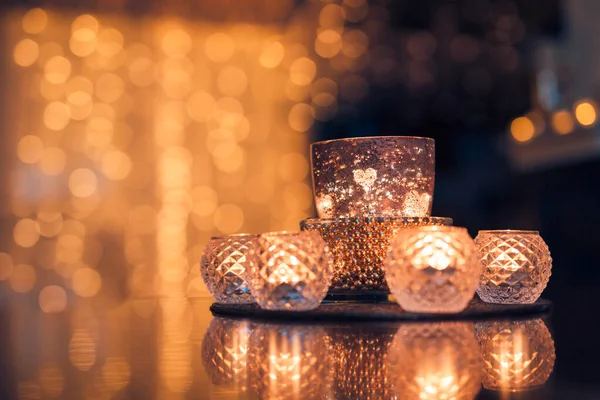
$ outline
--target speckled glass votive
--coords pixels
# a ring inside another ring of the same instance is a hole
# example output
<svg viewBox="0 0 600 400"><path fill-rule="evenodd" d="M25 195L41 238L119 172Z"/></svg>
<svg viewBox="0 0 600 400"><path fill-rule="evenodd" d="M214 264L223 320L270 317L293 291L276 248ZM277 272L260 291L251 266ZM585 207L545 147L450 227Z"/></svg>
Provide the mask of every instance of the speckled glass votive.
<svg viewBox="0 0 600 400"><path fill-rule="evenodd" d="M259 235L255 252L254 262L249 279L252 294L261 308L271 310L294 310L299 311L317 308L326 295L330 284L333 271L333 258L325 242L317 232L303 231L301 232L270 232Z"/></svg>
<svg viewBox="0 0 600 400"><path fill-rule="evenodd" d="M254 300L246 279L246 275L252 263L251 253L256 243L257 235L237 234L220 237L213 237L208 243L204 249L200 264L201 275L210 293L218 303L233 304L253 303Z"/></svg>
<svg viewBox="0 0 600 400"><path fill-rule="evenodd" d="M534 303L540 296L547 285L551 274L552 260L548 247L537 231L509 230L481 230L475 240L480 255L483 268L477 293L484 302L508 304L527 304Z"/></svg>
<svg viewBox="0 0 600 400"><path fill-rule="evenodd" d="M473 400L481 388L481 361L479 355L479 349L473 333L473 324L464 322L447 322L443 323L426 323L401 325L388 352L389 365L388 374L396 397L403 400L437 400L441 399L468 400Z"/></svg>
<svg viewBox="0 0 600 400"><path fill-rule="evenodd" d="M452 225L452 218L430 217L357 217L355 218L344 218L326 219L312 218L302 221L300 225L302 230L313 231L318 231L329 246L334 258L334 266L332 282L329 290L329 294L348 295L357 295L388 294L389 290L382 267L391 241L399 230L416 226L437 225Z"/></svg>
<svg viewBox="0 0 600 400"><path fill-rule="evenodd" d="M511 392L531 390L541 387L547 382L553 370L555 361L555 347L550 333L542 319L533 319L532 320L510 321L485 321L477 323L475 332L481 348L481 356L484 362L484 371L483 384L486 389Z"/></svg>
<svg viewBox="0 0 600 400"><path fill-rule="evenodd" d="M266 324L257 324L252 336L250 349L248 357L251 363L250 374L250 387L257 399L276 400L325 399L330 390L331 382L331 361L330 350L324 330L320 326L306 325Z"/></svg>
<svg viewBox="0 0 600 400"><path fill-rule="evenodd" d="M445 226L425 226L400 230L392 243L384 265L385 275L392 294L403 309L410 312L435 313L456 313L462 311L473 297L478 284L481 271L478 255L473 241L465 228Z"/></svg>
<svg viewBox="0 0 600 400"><path fill-rule="evenodd" d="M435 144L433 139L418 137L386 136L342 139L319 142L311 144L313 183L316 206L319 218L333 218L374 215L379 216L407 216L424 217L430 215L434 188Z"/></svg>
<svg viewBox="0 0 600 400"><path fill-rule="evenodd" d="M206 332L202 342L202 359L205 369L213 384L221 386L229 386L237 390L244 391L247 389L248 369L248 362L247 355L249 348L249 344L252 331L250 322L246 320L238 320L226 318L215 317L211 322Z"/></svg>

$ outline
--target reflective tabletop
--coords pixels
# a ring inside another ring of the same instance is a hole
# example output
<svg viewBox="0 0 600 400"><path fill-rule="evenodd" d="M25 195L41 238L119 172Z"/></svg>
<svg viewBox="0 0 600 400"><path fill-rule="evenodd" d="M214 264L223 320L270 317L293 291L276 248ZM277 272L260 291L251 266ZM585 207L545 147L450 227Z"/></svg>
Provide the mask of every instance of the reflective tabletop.
<svg viewBox="0 0 600 400"><path fill-rule="evenodd" d="M4 294L1 317L2 342L1 399L387 399L528 399L599 398L598 386L575 384L561 365L560 346L574 347L554 340L553 315L547 314L515 319L413 323L368 323L338 322L316 324L244 319L213 316L209 310L211 299L190 299L183 297L130 299L119 302L100 304L82 299L60 313L44 313L36 302Z"/></svg>

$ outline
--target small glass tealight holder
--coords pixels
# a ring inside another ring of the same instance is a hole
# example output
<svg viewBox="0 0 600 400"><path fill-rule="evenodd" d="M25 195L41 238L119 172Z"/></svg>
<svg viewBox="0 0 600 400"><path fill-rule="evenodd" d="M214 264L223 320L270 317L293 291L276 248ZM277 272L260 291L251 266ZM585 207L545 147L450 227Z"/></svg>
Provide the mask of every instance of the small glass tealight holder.
<svg viewBox="0 0 600 400"><path fill-rule="evenodd" d="M511 230L485 230L479 232L475 242L480 253L483 270L477 292L482 301L489 303L510 304L528 304L533 303L538 299L548 283L551 273L552 260L548 247L537 231Z"/></svg>
<svg viewBox="0 0 600 400"><path fill-rule="evenodd" d="M333 271L333 258L326 244L317 231L302 231L300 232L275 232L263 233L258 237L253 266L249 279L251 291L256 301L261 308L269 310L292 310L297 311L310 310L318 307L326 295L331 282Z"/></svg>
<svg viewBox="0 0 600 400"><path fill-rule="evenodd" d="M401 307L406 311L421 313L458 313L465 309L475 293L479 280L481 268L474 242L465 228L448 226L425 226L400 230L391 245L384 266L385 275L390 290Z"/></svg>
<svg viewBox="0 0 600 400"><path fill-rule="evenodd" d="M218 303L229 304L246 304L255 302L245 277L252 263L251 254L257 240L258 235L240 234L212 238L204 249L200 264L201 275L210 293Z"/></svg>

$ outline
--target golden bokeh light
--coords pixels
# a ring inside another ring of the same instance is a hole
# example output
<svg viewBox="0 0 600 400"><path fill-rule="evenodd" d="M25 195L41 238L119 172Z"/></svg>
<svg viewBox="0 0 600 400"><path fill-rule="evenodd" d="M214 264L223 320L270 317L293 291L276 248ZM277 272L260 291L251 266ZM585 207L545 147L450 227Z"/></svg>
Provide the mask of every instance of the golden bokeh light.
<svg viewBox="0 0 600 400"><path fill-rule="evenodd" d="M219 74L217 78L217 86L220 92L227 96L236 97L241 96L245 92L248 81L247 77L243 69L236 67L230 66L224 68Z"/></svg>
<svg viewBox="0 0 600 400"><path fill-rule="evenodd" d="M56 242L56 248L55 253L56 259L62 262L69 263L75 263L80 261L83 253L84 248L83 239L76 235L63 232Z"/></svg>
<svg viewBox="0 0 600 400"><path fill-rule="evenodd" d="M104 154L101 161L101 169L106 177L112 180L121 180L126 178L131 171L132 165L130 158L126 153L117 150L113 150Z"/></svg>
<svg viewBox="0 0 600 400"><path fill-rule="evenodd" d="M590 100L582 100L575 105L574 113L577 120L581 125L587 127L591 126L595 124L597 120L597 108L594 103Z"/></svg>
<svg viewBox="0 0 600 400"><path fill-rule="evenodd" d="M111 57L115 56L122 51L123 47L124 39L122 33L116 29L112 28L107 28L100 31L97 36L97 40L96 51L100 54L106 57Z"/></svg>
<svg viewBox="0 0 600 400"><path fill-rule="evenodd" d="M298 132L305 132L309 130L312 126L314 122L315 115L314 114L314 109L309 105L305 103L298 103L292 107L289 114L288 119L289 124L292 129Z"/></svg>
<svg viewBox="0 0 600 400"><path fill-rule="evenodd" d="M214 213L214 217L213 219L215 227L223 234L232 234L238 232L243 227L244 221L244 213L239 207L233 204L225 204L218 206Z"/></svg>
<svg viewBox="0 0 600 400"><path fill-rule="evenodd" d="M342 48L342 42L340 34L334 30L328 29L320 32L317 37L315 41L315 50L317 54L324 58L331 58L338 54Z"/></svg>
<svg viewBox="0 0 600 400"><path fill-rule="evenodd" d="M342 52L345 56L353 58L357 58L361 56L367 52L369 44L369 40L367 35L363 31L355 29L347 32L343 35L343 41Z"/></svg>
<svg viewBox="0 0 600 400"><path fill-rule="evenodd" d="M44 123L47 128L55 131L59 131L65 128L69 122L71 117L70 111L69 107L65 104L61 102L56 101L48 104L44 111Z"/></svg>
<svg viewBox="0 0 600 400"><path fill-rule="evenodd" d="M106 103L112 103L119 99L124 93L124 83L122 79L117 75L112 73L105 73L99 77L96 81L95 86L95 93L98 98L102 101Z"/></svg>
<svg viewBox="0 0 600 400"><path fill-rule="evenodd" d="M96 346L94 340L88 331L84 329L75 329L75 330L69 344L69 360L74 367L81 371L89 371L94 365L96 361Z"/></svg>
<svg viewBox="0 0 600 400"><path fill-rule="evenodd" d="M65 379L63 374L61 370L57 364L48 363L41 367L39 374L39 380L40 386L47 396L53 398L58 398L61 394L64 388L64 383Z"/></svg>
<svg viewBox="0 0 600 400"><path fill-rule="evenodd" d="M41 310L45 313L49 314L62 312L66 308L67 302L67 296L66 291L62 287L55 285L51 285L43 288L40 292L38 299L39 305Z"/></svg>
<svg viewBox="0 0 600 400"><path fill-rule="evenodd" d="M72 53L80 57L86 57L91 55L96 50L97 42L97 37L96 32L89 28L79 28L78 30L74 31L70 39L69 43L69 47Z"/></svg>
<svg viewBox="0 0 600 400"><path fill-rule="evenodd" d="M557 134L561 135L565 135L570 133L574 130L575 126L573 115L567 110L563 109L564 110L559 110L554 113L551 118L551 124L553 129Z"/></svg>
<svg viewBox="0 0 600 400"><path fill-rule="evenodd" d="M6 253L0 252L0 281L3 281L9 278L13 271L14 267L13 261L11 256L10 255Z"/></svg>
<svg viewBox="0 0 600 400"><path fill-rule="evenodd" d="M150 58L145 57L141 57L136 59L129 64L129 78L133 84L142 87L146 87L150 85L154 82L155 69L155 65Z"/></svg>
<svg viewBox="0 0 600 400"><path fill-rule="evenodd" d="M100 290L102 286L102 279L99 273L94 269L85 267L87 268L81 268L74 272L71 279L71 285L74 292L79 296L87 298L95 296Z"/></svg>
<svg viewBox="0 0 600 400"><path fill-rule="evenodd" d="M316 64L310 59L306 57L302 57L297 59L291 64L290 69L290 80L295 84L300 86L304 86L310 84L313 80L315 76L317 71Z"/></svg>
<svg viewBox="0 0 600 400"><path fill-rule="evenodd" d="M207 56L211 61L220 63L228 60L232 57L235 50L235 44L232 38L228 35L224 33L214 33L207 38L205 44L205 52Z"/></svg>
<svg viewBox="0 0 600 400"><path fill-rule="evenodd" d="M71 32L74 33L82 29L90 29L93 33L97 33L100 25L97 19L93 16L89 14L82 14L73 21L71 25Z"/></svg>
<svg viewBox="0 0 600 400"><path fill-rule="evenodd" d="M61 212L47 212L41 211L37 213L37 217L36 222L38 231L41 236L48 237L53 237L59 234L62 229L63 225L63 218Z"/></svg>
<svg viewBox="0 0 600 400"><path fill-rule="evenodd" d="M46 175L58 175L64 170L66 162L66 156L64 151L56 147L49 147L44 149L41 159L38 161L38 165L41 171Z"/></svg>
<svg viewBox="0 0 600 400"><path fill-rule="evenodd" d="M83 198L88 197L92 195L96 192L98 183L97 178L95 173L89 169L83 168L74 170L69 177L69 188L73 195L77 197Z"/></svg>
<svg viewBox="0 0 600 400"><path fill-rule="evenodd" d="M167 32L164 36L162 40L161 46L163 51L169 56L173 57L184 56L190 52L192 48L192 41L190 35L182 29L174 29Z"/></svg>
<svg viewBox="0 0 600 400"><path fill-rule="evenodd" d="M68 59L62 56L54 56L48 60L45 64L44 69L44 76L50 83L59 84L63 83L67 80L71 73L72 68L71 63Z"/></svg>
<svg viewBox="0 0 600 400"><path fill-rule="evenodd" d="M218 203L218 194L212 187L208 186L197 186L191 190L191 196L193 204L192 211L196 214L202 216L208 216L213 214L217 207Z"/></svg>
<svg viewBox="0 0 600 400"><path fill-rule="evenodd" d="M16 44L13 54L13 57L16 64L25 67L29 66L35 63L39 56L39 48L38 44L34 41L30 39L24 39Z"/></svg>
<svg viewBox="0 0 600 400"><path fill-rule="evenodd" d="M27 264L19 264L14 267L12 274L8 277L9 284L13 291L20 293L26 293L30 291L34 286L36 281L36 273L35 269L31 266Z"/></svg>
<svg viewBox="0 0 600 400"><path fill-rule="evenodd" d="M22 247L27 248L34 246L38 242L39 238L39 234L37 224L37 222L29 218L25 218L18 221L15 225L13 231L13 238L16 244Z"/></svg>
<svg viewBox="0 0 600 400"><path fill-rule="evenodd" d="M20 160L24 163L29 164L33 164L37 162L42 158L44 147L42 140L38 136L28 135L21 138L18 143L17 148L17 154Z"/></svg>
<svg viewBox="0 0 600 400"><path fill-rule="evenodd" d="M279 41L275 41L265 45L259 57L259 61L262 66L266 68L276 68L282 61L285 55L285 48Z"/></svg>
<svg viewBox="0 0 600 400"><path fill-rule="evenodd" d="M281 178L287 182L300 181L305 180L308 175L309 169L309 165L307 157L299 153L288 153L281 156L278 166L278 171Z"/></svg>
<svg viewBox="0 0 600 400"><path fill-rule="evenodd" d="M511 134L514 139L519 142L525 142L530 140L534 137L535 131L534 124L529 118L525 117L518 117L511 122L510 129Z"/></svg>
<svg viewBox="0 0 600 400"><path fill-rule="evenodd" d="M43 9L39 8L33 8L26 13L23 17L22 22L22 27L25 32L31 34L37 34L43 31L47 25L48 19L47 13Z"/></svg>
<svg viewBox="0 0 600 400"><path fill-rule="evenodd" d="M91 117L87 122L85 130L86 138L89 143L99 148L104 148L108 147L111 142L113 136L114 130L114 126L112 122L107 118L103 117Z"/></svg>
<svg viewBox="0 0 600 400"><path fill-rule="evenodd" d="M104 383L109 391L114 392L120 391L126 387L130 380L130 366L127 360L122 357L108 357L105 361L102 367L102 376Z"/></svg>
<svg viewBox="0 0 600 400"><path fill-rule="evenodd" d="M340 28L344 26L346 16L345 9L336 4L328 4L320 10L319 19L319 24L324 28Z"/></svg>

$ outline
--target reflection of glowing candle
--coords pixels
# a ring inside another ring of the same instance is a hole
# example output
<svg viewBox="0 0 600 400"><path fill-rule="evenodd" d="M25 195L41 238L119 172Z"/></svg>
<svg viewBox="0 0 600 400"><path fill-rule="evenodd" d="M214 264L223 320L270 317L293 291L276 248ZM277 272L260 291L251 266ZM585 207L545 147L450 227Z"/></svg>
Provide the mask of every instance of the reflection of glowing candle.
<svg viewBox="0 0 600 400"><path fill-rule="evenodd" d="M253 390L259 398L272 400L279 399L289 399L324 398L329 389L330 381L328 373L329 369L329 350L324 332L321 328L306 326L300 327L294 326L262 324L256 326L251 339L249 358L251 367L249 381Z"/></svg>
<svg viewBox="0 0 600 400"><path fill-rule="evenodd" d="M477 324L476 333L481 345L481 354L484 361L484 386L489 389L507 391L516 391L532 389L543 385L548 379L553 369L555 357L554 344L549 331L541 319L523 321L500 321L482 322Z"/></svg>
<svg viewBox="0 0 600 400"><path fill-rule="evenodd" d="M432 323L401 326L398 331L388 352L389 368L388 375L394 389L400 398L408 400L422 400L445 399L465 400L474 398L480 389L481 375L481 368L476 341L474 337L472 324L466 323Z"/></svg>
<svg viewBox="0 0 600 400"><path fill-rule="evenodd" d="M537 231L526 231L498 230L496 231L480 231L475 241L481 256L481 262L483 269L477 293L483 301L491 303L532 303L537 300L546 286L550 278L552 261L548 247Z"/></svg>

